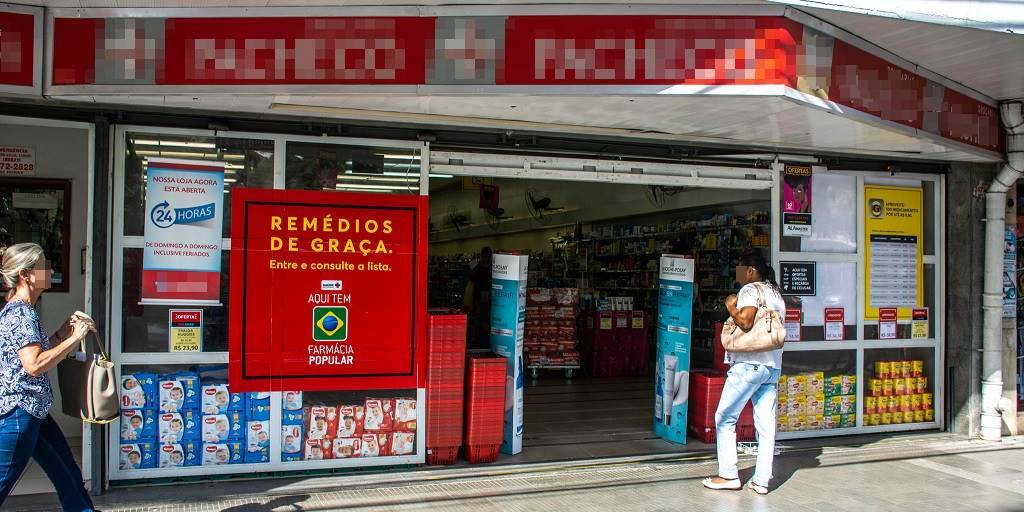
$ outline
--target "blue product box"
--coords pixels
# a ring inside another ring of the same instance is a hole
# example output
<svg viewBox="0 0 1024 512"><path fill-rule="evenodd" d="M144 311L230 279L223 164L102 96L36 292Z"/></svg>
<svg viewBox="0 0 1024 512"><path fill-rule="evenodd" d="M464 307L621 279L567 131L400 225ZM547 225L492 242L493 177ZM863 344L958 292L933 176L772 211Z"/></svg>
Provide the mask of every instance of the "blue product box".
<svg viewBox="0 0 1024 512"><path fill-rule="evenodd" d="M168 444L175 444L186 440L193 441L199 441L201 432L201 418L197 410L188 410L177 413L163 413L159 414L158 423L158 438L161 443Z"/></svg>
<svg viewBox="0 0 1024 512"><path fill-rule="evenodd" d="M232 442L230 443L203 443L201 461L201 465L206 466L211 466L244 463L244 444L240 442Z"/></svg>
<svg viewBox="0 0 1024 512"><path fill-rule="evenodd" d="M283 410L282 413L282 425L304 425L304 415L302 410Z"/></svg>
<svg viewBox="0 0 1024 512"><path fill-rule="evenodd" d="M145 441L154 442L157 436L157 415L156 411L149 409L128 409L122 411L120 421L121 429L120 440L124 443L131 443L139 441Z"/></svg>
<svg viewBox="0 0 1024 512"><path fill-rule="evenodd" d="M245 430L246 426L246 419L245 414L239 411L234 411L223 414L207 415L202 415L201 437L204 442L213 444L234 441L241 441L245 440L246 436Z"/></svg>
<svg viewBox="0 0 1024 512"><path fill-rule="evenodd" d="M121 406L122 410L127 409L156 409L158 404L157 381L157 377L155 373L139 372L141 373L123 374L120 380L120 388Z"/></svg>
<svg viewBox="0 0 1024 512"><path fill-rule="evenodd" d="M295 454L287 453L282 453L281 458L282 462L286 462L303 461L303 455L300 451L300 453L293 453Z"/></svg>
<svg viewBox="0 0 1024 512"><path fill-rule="evenodd" d="M201 406L200 394L201 390L199 378L197 374L190 372L179 372L161 377L158 384L159 394L159 406L161 412L177 412L185 410L198 410Z"/></svg>
<svg viewBox="0 0 1024 512"><path fill-rule="evenodd" d="M140 443L134 443L122 444L120 447L119 468L123 471L139 469L151 469L156 467L156 452L155 443L149 442L144 442Z"/></svg>
<svg viewBox="0 0 1024 512"><path fill-rule="evenodd" d="M301 411L303 408L303 395L302 391L284 391L282 394L282 410L287 411Z"/></svg>
<svg viewBox="0 0 1024 512"><path fill-rule="evenodd" d="M291 455L298 455L300 461L303 450L304 428L302 425L282 425L281 440L281 446L282 460Z"/></svg>
<svg viewBox="0 0 1024 512"><path fill-rule="evenodd" d="M269 455L270 449L266 448L258 447L254 449L251 447L245 451L244 462L248 464L270 463L270 459Z"/></svg>
<svg viewBox="0 0 1024 512"><path fill-rule="evenodd" d="M269 421L270 417L270 407L269 403L261 405L250 403L248 412L247 419L251 421Z"/></svg>
<svg viewBox="0 0 1024 512"><path fill-rule="evenodd" d="M229 411L245 411L247 408L246 393L231 393L228 384L216 382L204 382L201 386L201 407L203 414L223 414Z"/></svg>
<svg viewBox="0 0 1024 512"><path fill-rule="evenodd" d="M200 465L200 449L201 443L193 441L173 444L161 444L158 449L158 468L189 467Z"/></svg>
<svg viewBox="0 0 1024 512"><path fill-rule="evenodd" d="M269 406L271 393L269 392L251 392L246 394L246 398L250 407L254 405L265 405Z"/></svg>

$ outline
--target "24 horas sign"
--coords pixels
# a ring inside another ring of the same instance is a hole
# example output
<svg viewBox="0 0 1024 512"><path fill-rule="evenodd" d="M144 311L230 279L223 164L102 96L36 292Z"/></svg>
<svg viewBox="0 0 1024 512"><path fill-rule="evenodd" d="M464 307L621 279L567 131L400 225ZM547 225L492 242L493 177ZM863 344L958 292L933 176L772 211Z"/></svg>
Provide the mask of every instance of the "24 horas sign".
<svg viewBox="0 0 1024 512"><path fill-rule="evenodd" d="M425 334L427 201L419 196L377 195L327 192L236 189L232 191L232 225L230 311L230 375L232 388L242 391L294 390L338 390L414 388L422 386L424 360L420 348Z"/></svg>

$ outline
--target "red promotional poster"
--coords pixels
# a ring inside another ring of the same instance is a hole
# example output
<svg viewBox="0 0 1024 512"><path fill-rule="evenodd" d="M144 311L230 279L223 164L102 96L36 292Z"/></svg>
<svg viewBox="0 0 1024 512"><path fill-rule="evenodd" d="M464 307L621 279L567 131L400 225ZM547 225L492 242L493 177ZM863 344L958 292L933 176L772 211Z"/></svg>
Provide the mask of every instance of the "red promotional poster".
<svg viewBox="0 0 1024 512"><path fill-rule="evenodd" d="M879 308L878 329L879 327L879 339L897 339L897 334L898 312L897 308Z"/></svg>
<svg viewBox="0 0 1024 512"><path fill-rule="evenodd" d="M252 189L232 190L231 298L229 324L230 384L234 391L404 389L424 387L424 359L421 348L425 334L427 213L425 196Z"/></svg>

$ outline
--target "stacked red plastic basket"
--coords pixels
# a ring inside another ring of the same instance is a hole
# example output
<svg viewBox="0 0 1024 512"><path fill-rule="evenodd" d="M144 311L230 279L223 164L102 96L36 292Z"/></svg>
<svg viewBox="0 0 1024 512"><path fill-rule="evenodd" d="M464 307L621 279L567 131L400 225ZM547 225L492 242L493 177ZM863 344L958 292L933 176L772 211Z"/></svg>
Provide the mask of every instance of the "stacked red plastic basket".
<svg viewBox="0 0 1024 512"><path fill-rule="evenodd" d="M723 391L726 378L724 374L710 370L694 370L691 375L688 416L688 427L703 443L712 444L716 442L716 433L715 414ZM742 411L736 425L737 439L742 441L754 439L755 431L751 404L748 402Z"/></svg>
<svg viewBox="0 0 1024 512"><path fill-rule="evenodd" d="M432 464L453 464L456 460L459 448L462 444L463 424L463 403L466 337L466 316L458 314L431 314L429 318L428 331L427 407L426 411L427 425L427 463Z"/></svg>
<svg viewBox="0 0 1024 512"><path fill-rule="evenodd" d="M474 355L466 357L467 373L467 384L465 410L464 450L467 461L471 463L495 462L503 437L506 385L507 362L506 358L492 354Z"/></svg>

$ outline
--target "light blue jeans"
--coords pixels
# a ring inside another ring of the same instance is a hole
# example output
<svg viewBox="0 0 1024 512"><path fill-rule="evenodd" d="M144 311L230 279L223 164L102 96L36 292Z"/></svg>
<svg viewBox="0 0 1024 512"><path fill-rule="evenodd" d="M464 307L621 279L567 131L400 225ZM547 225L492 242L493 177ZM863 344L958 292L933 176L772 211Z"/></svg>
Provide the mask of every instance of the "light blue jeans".
<svg viewBox="0 0 1024 512"><path fill-rule="evenodd" d="M727 377L715 417L716 423L717 453L720 478L735 479L739 478L737 465L738 461L736 441L736 424L742 410L748 401L752 401L755 427L757 433L758 445L756 468L752 480L755 484L767 487L772 476L776 427L776 413L780 370L762 364L746 363L741 362L733 365L727 373Z"/></svg>

